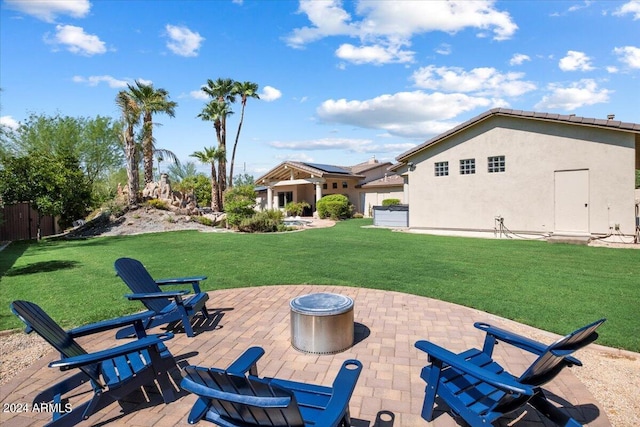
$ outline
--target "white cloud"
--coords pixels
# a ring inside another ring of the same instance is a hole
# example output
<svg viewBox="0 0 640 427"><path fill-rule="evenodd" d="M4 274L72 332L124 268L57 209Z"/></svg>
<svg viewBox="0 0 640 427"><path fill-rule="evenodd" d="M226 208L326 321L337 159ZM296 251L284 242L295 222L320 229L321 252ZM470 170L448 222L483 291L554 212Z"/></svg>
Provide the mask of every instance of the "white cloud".
<svg viewBox="0 0 640 427"><path fill-rule="evenodd" d="M10 116L1 116L0 119L0 125L7 127L12 130L17 130L20 125L20 123L14 119L13 118L13 117L9 115Z"/></svg>
<svg viewBox="0 0 640 427"><path fill-rule="evenodd" d="M594 70L590 63L591 59L582 52L574 51L568 51L566 56L559 61L559 68L564 71L585 71Z"/></svg>
<svg viewBox="0 0 640 427"><path fill-rule="evenodd" d="M89 0L5 0L4 3L7 8L19 11L35 17L43 21L53 23L58 15L68 15L75 18L83 18L89 13L91 6Z"/></svg>
<svg viewBox="0 0 640 427"><path fill-rule="evenodd" d="M607 72L613 74L618 73L619 71L619 69L617 67L613 66L607 66L606 69Z"/></svg>
<svg viewBox="0 0 640 427"><path fill-rule="evenodd" d="M502 73L491 67L476 68L468 71L458 67L437 67L431 65L419 69L411 74L416 86L423 89L439 90L447 92L453 92L474 93L481 96L518 96L536 89L535 84L522 80L525 74L516 72Z"/></svg>
<svg viewBox="0 0 640 427"><path fill-rule="evenodd" d="M626 46L624 47L618 47L614 48L614 53L619 56L619 60L624 63L631 68L640 69L640 48L632 46Z"/></svg>
<svg viewBox="0 0 640 427"><path fill-rule="evenodd" d="M282 94L281 91L273 87L269 86L265 86L262 90L262 91L259 95L261 100L268 102L271 102L281 98Z"/></svg>
<svg viewBox="0 0 640 427"><path fill-rule="evenodd" d="M399 153L411 148L416 145L411 143L387 144L375 144L372 140L368 139L334 138L323 138L319 139L282 142L284 141L274 141L269 143L269 146L278 149L285 149L301 151L338 150L348 151L355 153L377 153L386 152ZM302 158L309 158L305 153L298 155L285 155L290 161L296 157L301 161L312 161L311 159L307 160L300 160Z"/></svg>
<svg viewBox="0 0 640 427"><path fill-rule="evenodd" d="M357 47L351 44L342 44L336 51L336 56L340 58L356 64L360 64L371 63L376 65L380 65L388 63L404 63L413 61L414 52L400 49L400 46L390 46L374 45Z"/></svg>
<svg viewBox="0 0 640 427"><path fill-rule="evenodd" d="M207 101L210 99L209 95L200 89L198 90L191 91L190 93L189 93L191 97L195 99Z"/></svg>
<svg viewBox="0 0 640 427"><path fill-rule="evenodd" d="M452 53L452 49L451 45L446 43L442 43L440 46L435 49L435 52L441 55L449 55Z"/></svg>
<svg viewBox="0 0 640 427"><path fill-rule="evenodd" d="M86 84L89 86L96 86L101 83L107 83L109 87L114 88L126 88L128 84L133 83L132 79L126 80L117 79L111 76L107 75L93 76L85 77L76 75L72 78L73 82L78 83Z"/></svg>
<svg viewBox="0 0 640 427"><path fill-rule="evenodd" d="M408 137L418 137L423 138L428 134L442 132L453 126L447 121L462 113L480 107L488 107L492 105L492 101L486 98L474 97L459 93L451 94L436 93L428 94L421 91L401 92L389 95L382 95L375 98L362 101L341 99L324 101L317 110L318 115L323 121L373 129L382 129L394 135Z"/></svg>
<svg viewBox="0 0 640 427"><path fill-rule="evenodd" d="M509 62L509 65L520 65L524 63L526 61L531 61L531 59L528 55L517 53L512 56L512 57Z"/></svg>
<svg viewBox="0 0 640 427"><path fill-rule="evenodd" d="M547 87L552 94L544 96L542 100L533 107L541 110L552 109L557 109L571 111L584 106L608 102L612 91L598 88L597 83L591 79L583 79L568 86L564 87L559 84L552 83Z"/></svg>
<svg viewBox="0 0 640 427"><path fill-rule="evenodd" d="M67 50L73 53L88 56L105 53L107 50L104 42L100 40L98 36L85 33L83 28L70 25L56 25L56 33L52 38L45 34L45 42L55 45L61 45L65 46Z"/></svg>
<svg viewBox="0 0 640 427"><path fill-rule="evenodd" d="M627 14L633 14L633 20L640 20L640 0L632 0L623 5L612 14L618 16L623 16Z"/></svg>
<svg viewBox="0 0 640 427"><path fill-rule="evenodd" d="M193 57L198 55L198 52L205 38L198 33L192 31L188 28L184 26L176 26L167 24L165 28L168 36L170 40L167 43L167 48L177 55L187 57Z"/></svg>
<svg viewBox="0 0 640 427"><path fill-rule="evenodd" d="M412 62L414 52L401 48L409 46L411 38L416 35L434 31L440 31L452 34L468 28L473 28L483 33L492 32L495 40L509 39L518 28L509 14L495 9L493 0L469 1L404 1L400 2L367 0L362 0L356 4L356 12L358 19L354 19L342 6L342 2L338 0L321 1L311 0L301 0L298 12L307 16L312 25L294 30L284 39L290 47L301 48L307 44L326 37L335 36L346 36L360 39L361 45L344 44L335 52L338 57L359 64L368 63L379 64L393 62ZM442 55L449 49L440 49Z"/></svg>
<svg viewBox="0 0 640 427"><path fill-rule="evenodd" d="M310 156L305 153L288 153L290 154L274 155L275 159L283 161L288 161L309 162L313 162L314 158Z"/></svg>

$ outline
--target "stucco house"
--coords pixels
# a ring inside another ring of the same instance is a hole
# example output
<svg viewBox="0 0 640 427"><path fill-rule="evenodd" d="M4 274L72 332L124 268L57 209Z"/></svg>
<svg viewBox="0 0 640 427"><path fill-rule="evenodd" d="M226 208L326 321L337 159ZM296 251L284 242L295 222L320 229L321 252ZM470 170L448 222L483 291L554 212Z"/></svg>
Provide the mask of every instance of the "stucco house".
<svg viewBox="0 0 640 427"><path fill-rule="evenodd" d="M342 194L348 197L356 212L367 216L374 203L381 203L382 198L402 198L404 181L394 173L389 172L390 162L380 162L374 158L369 161L352 166L341 166L322 164L291 161L286 161L275 167L265 174L256 179L258 209L283 209L287 203L306 201L310 206L309 211L304 214L309 215L316 210L316 203L321 197L331 194Z"/></svg>
<svg viewBox="0 0 640 427"><path fill-rule="evenodd" d="M492 109L401 154L392 168L404 178L405 203L409 203L409 227L414 229L461 231L493 232L503 228L513 232L546 235L604 236L615 233L633 238L637 232L638 200L640 193L635 187L635 169L640 169L640 124L619 122L612 118L602 119L501 109Z"/></svg>

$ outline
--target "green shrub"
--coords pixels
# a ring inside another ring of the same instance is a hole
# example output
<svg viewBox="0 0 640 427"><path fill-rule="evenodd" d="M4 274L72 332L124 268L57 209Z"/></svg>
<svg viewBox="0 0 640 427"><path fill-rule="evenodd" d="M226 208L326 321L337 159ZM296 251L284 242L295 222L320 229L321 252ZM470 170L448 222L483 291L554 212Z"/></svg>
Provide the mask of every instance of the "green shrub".
<svg viewBox="0 0 640 427"><path fill-rule="evenodd" d="M255 213L254 209L256 202L254 186L252 185L244 185L240 186L235 186L224 193L224 201L225 211L227 215L227 222L229 226L237 227L241 224L243 220L253 217Z"/></svg>
<svg viewBox="0 0 640 427"><path fill-rule="evenodd" d="M163 210L169 210L169 207L166 202L163 201L159 199L151 199L146 202L147 207L148 206L156 209Z"/></svg>
<svg viewBox="0 0 640 427"><path fill-rule="evenodd" d="M238 226L239 231L252 233L261 232L272 232L281 231L283 216L282 212L276 210L256 212L252 217L243 219Z"/></svg>
<svg viewBox="0 0 640 427"><path fill-rule="evenodd" d="M109 200L102 205L102 209L98 210L93 213L89 215L88 220L92 219L98 216L102 211L116 218L120 217L125 214L128 208L125 203L117 198L112 198L114 199Z"/></svg>
<svg viewBox="0 0 640 427"><path fill-rule="evenodd" d="M396 205L400 204L400 200L396 198L391 198L389 199L384 199L382 202L382 206L387 206Z"/></svg>
<svg viewBox="0 0 640 427"><path fill-rule="evenodd" d="M310 204L305 201L300 201L302 202L289 202L285 207L285 211L286 211L288 215L295 216L301 216L303 213L305 208L310 208Z"/></svg>
<svg viewBox="0 0 640 427"><path fill-rule="evenodd" d="M198 175L189 176L177 183L173 184L173 188L186 194L192 194L195 196L197 205L202 207L211 205L211 185L210 178L203 174L196 174Z"/></svg>
<svg viewBox="0 0 640 427"><path fill-rule="evenodd" d="M330 218L335 220L345 218L349 218L351 215L351 207L348 199L346 196L338 194L323 196L317 203L317 210L320 218Z"/></svg>
<svg viewBox="0 0 640 427"><path fill-rule="evenodd" d="M207 217L201 216L192 216L191 219L192 221L197 222L204 225L209 226L213 226L215 225L214 221Z"/></svg>

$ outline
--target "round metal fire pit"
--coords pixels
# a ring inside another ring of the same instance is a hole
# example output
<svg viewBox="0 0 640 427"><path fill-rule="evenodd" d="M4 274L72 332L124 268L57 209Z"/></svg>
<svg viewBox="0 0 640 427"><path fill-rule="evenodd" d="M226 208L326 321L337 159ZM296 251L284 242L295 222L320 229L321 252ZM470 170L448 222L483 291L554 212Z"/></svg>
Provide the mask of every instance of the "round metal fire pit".
<svg viewBox="0 0 640 427"><path fill-rule="evenodd" d="M331 354L346 350L354 344L354 332L353 299L339 294L327 293L314 293L292 299L290 303L291 341L293 347L302 352L318 354Z"/></svg>

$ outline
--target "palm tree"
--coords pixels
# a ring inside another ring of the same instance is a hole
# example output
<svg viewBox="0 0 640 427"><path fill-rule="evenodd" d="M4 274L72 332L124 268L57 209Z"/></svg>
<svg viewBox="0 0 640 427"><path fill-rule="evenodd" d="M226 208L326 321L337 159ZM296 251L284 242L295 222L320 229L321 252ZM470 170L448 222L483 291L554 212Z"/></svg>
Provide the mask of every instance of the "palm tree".
<svg viewBox="0 0 640 427"><path fill-rule="evenodd" d="M140 111L143 115L142 145L143 147L144 172L144 180L145 184L153 181L153 158L154 152L152 126L153 128L152 115L158 113L165 113L171 117L175 117L175 112L176 102L168 100L169 96L167 91L161 88L155 89L152 84L146 85L136 80L135 85L128 85L128 89L131 96L137 103Z"/></svg>
<svg viewBox="0 0 640 427"><path fill-rule="evenodd" d="M139 171L138 167L139 161L135 138L134 129L139 122L140 116L139 106L127 91L121 91L117 94L116 103L122 112L122 116L125 127L122 136L125 152L128 183L129 207L136 208L138 201L139 179Z"/></svg>
<svg viewBox="0 0 640 427"><path fill-rule="evenodd" d="M217 184L221 195L225 191L226 187L226 162L226 134L223 124L226 122L226 116L233 114L229 107L228 103L224 101L220 102L217 98L206 104L202 111L198 116L203 120L212 121L215 129L219 149L225 153L225 155L219 158L218 179ZM219 208L223 210L222 200L221 196Z"/></svg>
<svg viewBox="0 0 640 427"><path fill-rule="evenodd" d="M203 151L196 151L189 156L196 158L201 162L205 164L210 164L211 170L211 207L214 212L220 212L222 207L221 200L222 200L221 193L218 183L218 178L215 164L227 154L221 148L209 147L210 148L205 147Z"/></svg>
<svg viewBox="0 0 640 427"><path fill-rule="evenodd" d="M239 95L241 98L242 109L241 110L241 115L235 140L232 152L229 177L229 186L233 186L233 175L236 151L237 146L239 139L239 137L243 123L245 108L248 98L260 99L257 93L258 89L258 84L248 81L243 82L235 82L232 93Z"/></svg>
<svg viewBox="0 0 640 427"><path fill-rule="evenodd" d="M231 113L230 104L235 102L235 95L233 91L235 82L231 79L227 78L219 78L214 81L208 78L206 86L202 86L202 91L213 98L211 103L216 100L218 104L225 105L228 112ZM219 147L226 152L226 118L228 114L223 114L220 116L219 131ZM220 160L219 167L219 183L221 188L221 192L225 191L227 186L226 179L226 156Z"/></svg>
<svg viewBox="0 0 640 427"><path fill-rule="evenodd" d="M195 176L198 172L196 166L194 162L189 161L185 163L179 162L169 165L167 169L167 172L171 181L177 183L181 181L190 176Z"/></svg>

